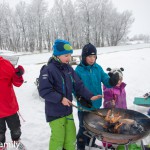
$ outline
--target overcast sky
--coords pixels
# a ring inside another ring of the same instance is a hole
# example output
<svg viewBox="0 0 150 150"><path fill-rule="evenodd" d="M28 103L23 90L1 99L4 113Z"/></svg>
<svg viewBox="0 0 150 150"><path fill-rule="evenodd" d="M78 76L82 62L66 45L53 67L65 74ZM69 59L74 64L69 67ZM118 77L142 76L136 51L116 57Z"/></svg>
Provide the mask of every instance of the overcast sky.
<svg viewBox="0 0 150 150"><path fill-rule="evenodd" d="M131 10L135 19L134 23L132 24L131 31L130 35L141 34L146 34L150 35L150 0L112 0L112 1L116 8L118 8L119 11L127 10Z"/></svg>
<svg viewBox="0 0 150 150"><path fill-rule="evenodd" d="M132 36L136 34L146 34L150 35L150 0L112 0L112 1L114 5L119 11L130 10L131 10L135 19L134 23L132 24L131 31L129 35L130 36ZM10 5L10 6L14 7L20 0L0 0L0 2L7 1ZM49 2L49 5L53 5L53 1L55 0L44 0ZM30 3L31 0L23 0L27 3Z"/></svg>

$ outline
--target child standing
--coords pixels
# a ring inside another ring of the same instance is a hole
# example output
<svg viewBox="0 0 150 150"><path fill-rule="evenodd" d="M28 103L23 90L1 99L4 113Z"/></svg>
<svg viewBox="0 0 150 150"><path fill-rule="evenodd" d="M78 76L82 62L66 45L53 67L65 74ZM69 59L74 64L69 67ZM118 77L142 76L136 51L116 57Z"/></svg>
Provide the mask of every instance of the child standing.
<svg viewBox="0 0 150 150"><path fill-rule="evenodd" d="M57 39L54 44L53 47L53 56L50 60L48 65L43 67L41 70L39 80L39 95L45 99L45 107L46 119L50 126L51 130L51 136L49 146L49 150L75 150L76 138L76 132L75 125L72 112L72 108L71 103L73 99L72 94L73 90L74 92L88 100L95 100L101 97L100 96L100 95L95 96L89 91L85 88L82 82L73 69L68 63L69 63L73 50L69 42L65 40L63 40Z"/></svg>
<svg viewBox="0 0 150 150"><path fill-rule="evenodd" d="M110 77L117 73L119 76L119 80L116 86L112 87L113 88L108 88L104 85L103 89L104 95L104 100L103 104L104 108L120 108L127 109L126 97L126 93L125 89L126 85L123 81L123 75L122 71L124 71L124 69L122 68L118 68L110 69L112 68L107 68L107 72L108 71L110 72L108 73ZM108 148L113 149L114 149L112 145L110 144L108 144ZM104 148L106 145L106 143L103 143Z"/></svg>
<svg viewBox="0 0 150 150"><path fill-rule="evenodd" d="M118 83L119 77L119 75L117 74L112 75L114 76L109 77L103 70L101 66L96 63L97 55L97 51L95 46L90 43L84 46L82 50L82 60L75 70L78 75L83 82L86 87L95 95L99 94L102 95L101 83L103 83L106 87L110 88ZM83 134L85 130L84 126L83 125L84 111L78 110L79 128L79 130L77 136L77 149L80 150L85 150L85 145L89 145L90 138ZM84 109L91 110L98 109L101 107L102 103L102 98L100 98L95 101L92 101L92 108L87 108L85 106ZM97 146L93 143L95 143L95 138L93 141L92 147L93 147ZM80 103L78 103L78 106L82 107L84 107L80 105Z"/></svg>
<svg viewBox="0 0 150 150"><path fill-rule="evenodd" d="M119 81L116 86L115 86L112 88L108 88L104 86L103 90L104 94L104 100L103 104L104 108L113 108L111 107L120 108L127 109L126 97L126 93L125 89L126 85L123 81L123 73L121 72L125 70L122 68L115 68L113 69L107 68L107 72L108 71L110 72L108 73L110 77L115 73L118 73L119 75Z"/></svg>
<svg viewBox="0 0 150 150"><path fill-rule="evenodd" d="M22 75L24 74L24 70L22 66L18 66L16 69L10 62L6 60L2 57L0 57L0 150L5 150L5 147L4 147L6 140L5 136L6 130L6 123L10 131L12 140L15 144L15 142L19 144L20 137L21 135L20 122L19 117L17 112L19 109L18 103L17 100L13 87L13 85L17 87L20 87L23 83L23 79ZM24 144L20 143L20 147L22 145Z"/></svg>

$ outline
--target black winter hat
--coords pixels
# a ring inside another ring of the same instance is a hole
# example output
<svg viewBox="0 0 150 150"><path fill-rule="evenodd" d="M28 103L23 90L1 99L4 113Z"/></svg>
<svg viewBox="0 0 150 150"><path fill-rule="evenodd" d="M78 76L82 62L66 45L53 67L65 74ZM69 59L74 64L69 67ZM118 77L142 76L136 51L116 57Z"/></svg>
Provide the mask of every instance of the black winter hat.
<svg viewBox="0 0 150 150"><path fill-rule="evenodd" d="M87 56L92 55L97 55L97 51L95 46L90 43L89 43L85 45L82 50L82 61L85 65L86 64L86 60L85 60Z"/></svg>

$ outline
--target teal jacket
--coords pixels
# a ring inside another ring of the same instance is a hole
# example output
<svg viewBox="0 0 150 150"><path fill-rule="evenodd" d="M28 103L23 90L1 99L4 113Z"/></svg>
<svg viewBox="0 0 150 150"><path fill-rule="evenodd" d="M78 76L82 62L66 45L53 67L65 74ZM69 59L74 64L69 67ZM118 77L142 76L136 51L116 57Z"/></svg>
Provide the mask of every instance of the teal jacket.
<svg viewBox="0 0 150 150"><path fill-rule="evenodd" d="M84 84L88 89L89 90L95 95L102 95L102 87L101 83L103 83L107 88L111 88L112 87L109 83L109 80L110 78L108 74L104 72L104 71L101 66L96 63L91 66L89 65L90 66L85 66L81 61L80 63L76 68L75 70L77 74L83 82ZM92 110L100 108L102 104L102 98L99 99L94 101L92 101L93 106L92 108L88 108L84 107L84 109ZM80 104L80 103L77 102L78 106L83 107Z"/></svg>

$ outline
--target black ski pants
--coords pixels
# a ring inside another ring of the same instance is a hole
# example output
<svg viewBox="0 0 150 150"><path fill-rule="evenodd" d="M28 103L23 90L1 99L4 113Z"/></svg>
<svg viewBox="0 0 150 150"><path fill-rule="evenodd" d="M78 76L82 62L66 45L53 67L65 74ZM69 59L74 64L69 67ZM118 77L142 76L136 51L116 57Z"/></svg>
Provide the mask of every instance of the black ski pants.
<svg viewBox="0 0 150 150"><path fill-rule="evenodd" d="M6 122L9 129L10 129L10 133L11 135L12 141L17 141L19 140L21 135L21 131L20 126L21 128L20 120L18 114L16 114L18 113L14 114L10 116L2 118L0 118L0 143L3 143L1 144L5 143L6 137L5 138L6 128Z"/></svg>

